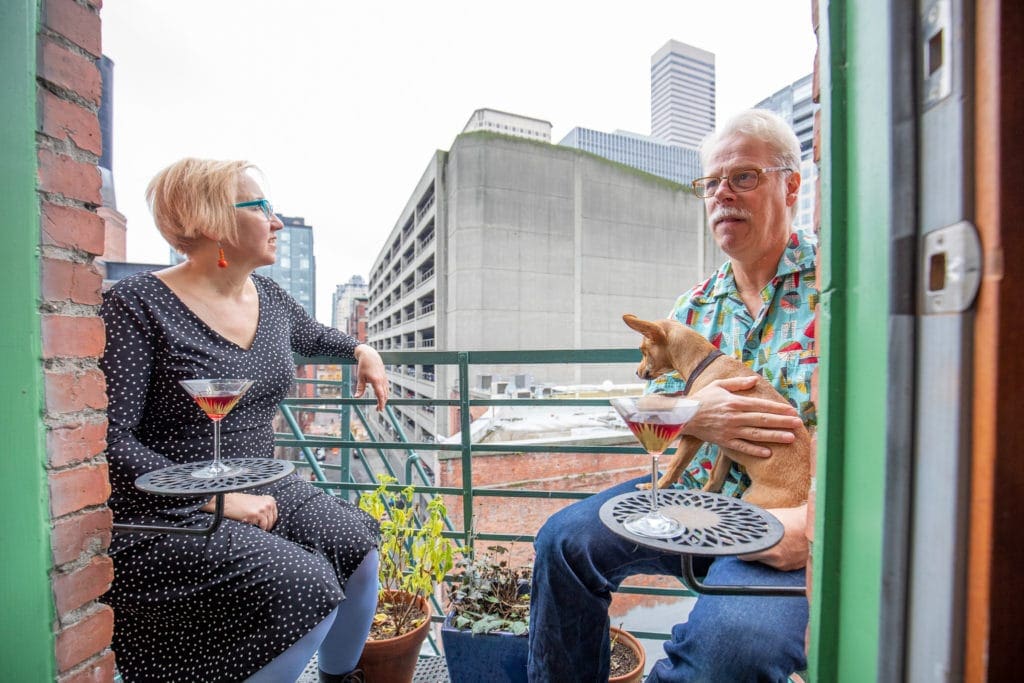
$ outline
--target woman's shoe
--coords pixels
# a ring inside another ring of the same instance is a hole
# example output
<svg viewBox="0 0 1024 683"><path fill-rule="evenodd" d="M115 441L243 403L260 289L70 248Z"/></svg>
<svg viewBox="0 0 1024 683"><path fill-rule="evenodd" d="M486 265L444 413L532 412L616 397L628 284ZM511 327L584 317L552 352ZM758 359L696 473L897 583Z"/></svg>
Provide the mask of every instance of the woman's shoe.
<svg viewBox="0 0 1024 683"><path fill-rule="evenodd" d="M354 669L353 671L343 674L329 674L321 669L319 672L319 683L365 683L365 677L362 669Z"/></svg>

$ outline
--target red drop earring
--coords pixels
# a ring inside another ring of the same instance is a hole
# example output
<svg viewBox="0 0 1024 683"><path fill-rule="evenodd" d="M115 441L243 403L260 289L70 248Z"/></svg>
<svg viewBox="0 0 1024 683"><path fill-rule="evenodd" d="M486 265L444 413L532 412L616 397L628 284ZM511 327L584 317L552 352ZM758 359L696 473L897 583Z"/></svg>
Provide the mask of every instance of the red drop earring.
<svg viewBox="0 0 1024 683"><path fill-rule="evenodd" d="M219 252L219 256L217 264L219 268L225 268L229 265L225 257L224 251L222 246L218 243Z"/></svg>

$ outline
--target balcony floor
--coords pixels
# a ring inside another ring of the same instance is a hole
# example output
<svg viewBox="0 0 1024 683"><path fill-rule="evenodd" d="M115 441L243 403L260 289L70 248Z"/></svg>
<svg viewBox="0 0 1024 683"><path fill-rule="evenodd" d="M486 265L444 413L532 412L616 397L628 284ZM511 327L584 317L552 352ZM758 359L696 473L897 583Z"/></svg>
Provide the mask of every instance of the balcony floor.
<svg viewBox="0 0 1024 683"><path fill-rule="evenodd" d="M413 683L450 683L444 656L420 657L413 679ZM318 673L317 658L315 654L313 658L295 683L319 683Z"/></svg>

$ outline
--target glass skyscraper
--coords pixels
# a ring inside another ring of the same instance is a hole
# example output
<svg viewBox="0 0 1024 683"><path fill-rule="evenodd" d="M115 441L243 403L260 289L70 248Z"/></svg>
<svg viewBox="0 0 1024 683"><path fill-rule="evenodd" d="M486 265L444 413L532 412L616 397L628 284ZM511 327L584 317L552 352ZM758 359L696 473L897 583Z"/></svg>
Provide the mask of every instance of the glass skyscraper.
<svg viewBox="0 0 1024 683"><path fill-rule="evenodd" d="M768 109L778 114L791 125L800 143L801 151L801 166L800 170L802 182L798 203L798 209L794 225L801 228L813 228L815 181L817 177L817 167L813 159L813 122L818 106L813 100L813 76L810 73L758 103L755 108Z"/></svg>
<svg viewBox="0 0 1024 683"><path fill-rule="evenodd" d="M278 216L285 226L277 235L277 253L276 262L272 265L259 268L255 271L271 278L289 293L311 316L315 317L315 264L313 250L313 233L312 226L306 224L303 217Z"/></svg>
<svg viewBox="0 0 1024 683"><path fill-rule="evenodd" d="M609 160L624 164L663 178L685 185L700 175L700 162L696 149L666 143L646 136L620 131L609 133L578 127L572 129L559 144L589 152Z"/></svg>

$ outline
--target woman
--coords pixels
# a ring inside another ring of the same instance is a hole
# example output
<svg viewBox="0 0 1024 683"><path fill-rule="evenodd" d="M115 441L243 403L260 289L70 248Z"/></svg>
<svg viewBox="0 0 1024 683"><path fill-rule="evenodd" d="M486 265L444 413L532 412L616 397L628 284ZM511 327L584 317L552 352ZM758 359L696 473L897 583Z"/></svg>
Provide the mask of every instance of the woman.
<svg viewBox="0 0 1024 683"><path fill-rule="evenodd" d="M112 492L109 503L116 522L190 527L207 525L214 500L155 496L137 490L132 483L143 473L179 463L210 459L213 424L178 383L180 379L245 378L256 382L222 422L222 457L273 457L273 414L295 378L292 354L345 356L357 359L357 398L371 384L380 411L387 401L388 385L380 355L367 345L315 321L273 281L252 271L275 262L277 232L283 227L245 162L184 159L161 171L148 186L147 197L158 229L172 246L187 256L186 262L152 273L138 274L118 282L105 296L101 311L108 335L102 364L109 397L108 455ZM369 515L291 475L268 486L225 495L224 522L212 536L114 534L110 549L116 577L104 600L115 609L114 652L125 681L295 681L318 646L322 681L362 681L355 669L376 606L378 528Z"/></svg>

